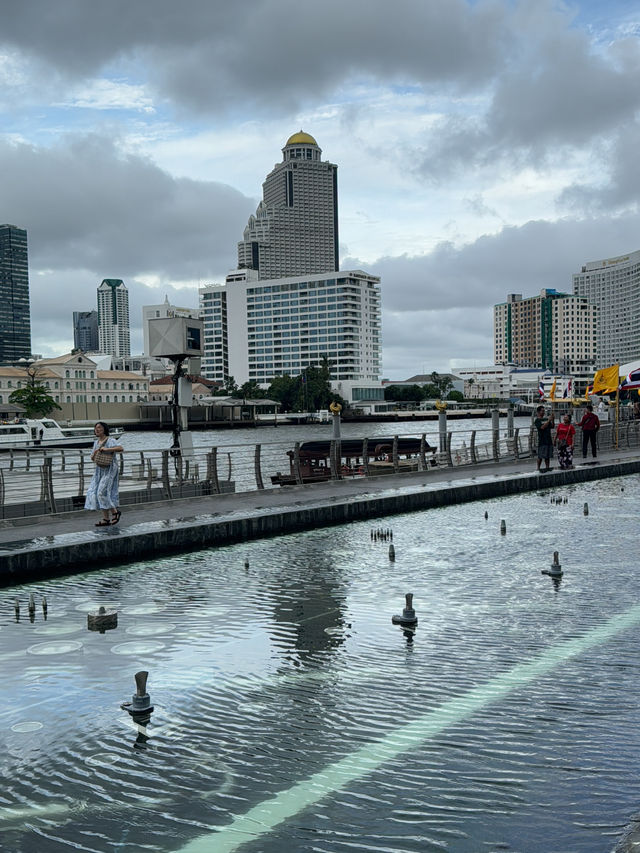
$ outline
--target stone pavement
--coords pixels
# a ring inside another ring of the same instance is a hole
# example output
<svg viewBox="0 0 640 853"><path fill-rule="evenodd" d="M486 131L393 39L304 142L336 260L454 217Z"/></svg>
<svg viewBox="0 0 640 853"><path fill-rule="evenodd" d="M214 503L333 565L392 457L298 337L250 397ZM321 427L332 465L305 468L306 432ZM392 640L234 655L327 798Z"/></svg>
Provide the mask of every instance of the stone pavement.
<svg viewBox="0 0 640 853"><path fill-rule="evenodd" d="M102 567L107 564L157 556L163 553L186 551L316 527L385 516L449 504L489 498L640 471L640 449L602 452L596 465L577 459L575 468L564 472L556 467L549 473L537 474L535 460L530 458L455 468L442 468L370 478L356 478L305 485L126 506L118 526L99 528L93 527L101 514L82 511L0 521L0 585Z"/></svg>

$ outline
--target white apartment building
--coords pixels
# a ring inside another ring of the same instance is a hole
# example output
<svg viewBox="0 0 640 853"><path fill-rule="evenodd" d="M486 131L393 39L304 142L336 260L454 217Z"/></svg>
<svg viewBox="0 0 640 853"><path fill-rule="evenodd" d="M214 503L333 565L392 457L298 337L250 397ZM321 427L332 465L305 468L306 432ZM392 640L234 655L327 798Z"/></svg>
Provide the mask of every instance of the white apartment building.
<svg viewBox="0 0 640 853"><path fill-rule="evenodd" d="M572 275L574 293L598 307L597 335L597 367L604 367L617 363L631 362L640 358L640 250L625 255L586 263L580 272Z"/></svg>
<svg viewBox="0 0 640 853"><path fill-rule="evenodd" d="M244 230L243 240L238 243L238 267L256 270L260 279L272 279L333 271L339 268L338 238L337 166L321 159L321 150L312 136L301 131L289 137L282 151L284 160L275 166L263 183L263 199Z"/></svg>
<svg viewBox="0 0 640 853"><path fill-rule="evenodd" d="M511 364L517 367L540 368L553 373L575 375L592 372L596 362L596 322L597 308L584 297L560 292L549 288L541 290L539 296L523 299L521 294L509 294L506 302L494 306L494 360L496 365Z"/></svg>
<svg viewBox="0 0 640 853"><path fill-rule="evenodd" d="M130 330L128 290L121 279L104 279L97 290L99 348L101 353L110 354L117 357L130 355Z"/></svg>
<svg viewBox="0 0 640 853"><path fill-rule="evenodd" d="M196 319L200 317L200 308L187 308L175 306L170 303L166 295L163 304L142 306L143 334L143 352L145 356L149 356L149 321L153 319L183 317Z"/></svg>
<svg viewBox="0 0 640 853"><path fill-rule="evenodd" d="M200 301L204 326L204 353L201 373L209 379L220 380L232 375L238 384L251 380L267 386L278 374L299 375L308 365L318 365L325 355L329 360L332 380L377 383L380 372L381 346L381 318L380 279L360 270L344 271L264 280L259 279L257 271L244 269L229 273L225 283L200 288Z"/></svg>

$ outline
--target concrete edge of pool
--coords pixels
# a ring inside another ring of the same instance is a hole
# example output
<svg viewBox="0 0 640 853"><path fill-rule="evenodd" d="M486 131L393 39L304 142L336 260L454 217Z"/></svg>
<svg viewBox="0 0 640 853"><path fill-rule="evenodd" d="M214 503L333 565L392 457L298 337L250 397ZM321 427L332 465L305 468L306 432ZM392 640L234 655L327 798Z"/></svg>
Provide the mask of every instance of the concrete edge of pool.
<svg viewBox="0 0 640 853"><path fill-rule="evenodd" d="M211 499L189 499L163 507L157 504L129 508L121 526L95 531L93 517L86 513L72 513L67 519L51 516L15 527L3 528L0 544L0 587L76 572L83 572L113 564L253 540L271 536L461 503L484 500L640 472L640 455L628 453L625 458L610 453L596 466L588 465L542 473L521 470L533 464L531 459L495 466L447 470L447 480L435 480L424 472L377 478L377 482L357 480L298 487L288 490L238 494L236 503L213 503Z"/></svg>

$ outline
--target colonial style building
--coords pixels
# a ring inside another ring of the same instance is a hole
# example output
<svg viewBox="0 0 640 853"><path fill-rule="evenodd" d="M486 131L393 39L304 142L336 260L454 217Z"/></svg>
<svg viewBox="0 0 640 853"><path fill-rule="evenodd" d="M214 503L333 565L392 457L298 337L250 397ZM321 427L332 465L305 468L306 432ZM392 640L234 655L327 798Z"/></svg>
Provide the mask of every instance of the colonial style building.
<svg viewBox="0 0 640 853"><path fill-rule="evenodd" d="M99 370L94 362L83 353L74 352L57 358L38 360L22 367L0 367L0 404L7 402L10 395L14 390L28 386L32 381L36 381L46 387L50 396L59 404L92 403L138 403L148 400L149 381L147 377L127 371Z"/></svg>

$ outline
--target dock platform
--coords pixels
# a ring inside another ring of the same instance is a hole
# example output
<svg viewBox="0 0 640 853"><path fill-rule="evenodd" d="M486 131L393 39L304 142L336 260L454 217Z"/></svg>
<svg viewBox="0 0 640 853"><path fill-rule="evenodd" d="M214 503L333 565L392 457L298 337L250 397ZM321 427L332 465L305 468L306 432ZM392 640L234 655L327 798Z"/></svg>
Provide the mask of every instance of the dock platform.
<svg viewBox="0 0 640 853"><path fill-rule="evenodd" d="M462 468L446 468L368 478L350 478L308 485L284 487L126 506L119 524L97 529L94 525L100 514L79 510L70 512L0 521L0 586L76 572L173 553L184 552L365 519L379 519L396 514L568 485L607 477L622 476L640 472L640 452L638 448L602 452L597 461L577 459L574 469L562 470L556 467L547 473L537 473L534 458L488 462Z"/></svg>

